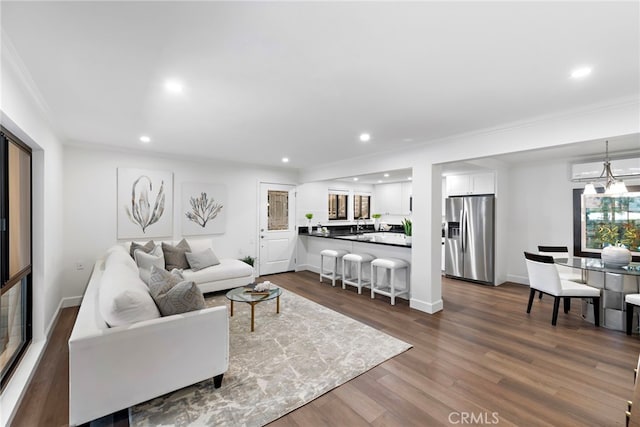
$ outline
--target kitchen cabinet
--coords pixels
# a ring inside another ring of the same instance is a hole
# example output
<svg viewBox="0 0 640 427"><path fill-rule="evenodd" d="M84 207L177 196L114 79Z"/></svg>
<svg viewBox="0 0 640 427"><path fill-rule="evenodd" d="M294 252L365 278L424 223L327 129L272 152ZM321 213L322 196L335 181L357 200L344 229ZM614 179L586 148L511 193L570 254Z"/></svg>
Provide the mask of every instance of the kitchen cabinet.
<svg viewBox="0 0 640 427"><path fill-rule="evenodd" d="M408 182L406 183L399 183L379 184L375 186L372 203L373 209L372 213L379 213L385 215L410 215L410 198L412 194L412 184Z"/></svg>
<svg viewBox="0 0 640 427"><path fill-rule="evenodd" d="M481 173L461 175L451 175L446 177L446 196L466 195L487 194L495 194L495 177L493 172L484 172L486 173Z"/></svg>

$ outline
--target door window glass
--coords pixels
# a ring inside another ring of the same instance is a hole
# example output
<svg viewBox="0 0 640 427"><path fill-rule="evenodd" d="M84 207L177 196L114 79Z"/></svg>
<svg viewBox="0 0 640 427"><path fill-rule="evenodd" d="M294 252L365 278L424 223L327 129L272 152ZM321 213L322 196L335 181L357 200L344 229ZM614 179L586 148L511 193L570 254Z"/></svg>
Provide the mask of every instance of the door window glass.
<svg viewBox="0 0 640 427"><path fill-rule="evenodd" d="M289 221L288 202L288 192L284 191L268 190L268 230L271 231L288 230Z"/></svg>

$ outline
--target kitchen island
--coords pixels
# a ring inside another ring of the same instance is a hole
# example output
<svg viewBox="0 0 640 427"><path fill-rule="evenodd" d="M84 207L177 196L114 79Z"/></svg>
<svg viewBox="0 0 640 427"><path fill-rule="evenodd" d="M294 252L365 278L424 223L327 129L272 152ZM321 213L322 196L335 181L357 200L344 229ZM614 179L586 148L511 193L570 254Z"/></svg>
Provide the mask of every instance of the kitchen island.
<svg viewBox="0 0 640 427"><path fill-rule="evenodd" d="M359 234L346 234L342 232L316 233L308 234L306 229L300 230L297 251L297 271L309 270L319 274L320 268L320 252L325 249L342 249L352 253L367 253L372 255L376 258L398 258L411 263L411 243L407 243L404 234L391 232L367 232ZM401 274L398 281L400 287L404 286L404 278ZM366 270L365 275L369 278L370 272Z"/></svg>

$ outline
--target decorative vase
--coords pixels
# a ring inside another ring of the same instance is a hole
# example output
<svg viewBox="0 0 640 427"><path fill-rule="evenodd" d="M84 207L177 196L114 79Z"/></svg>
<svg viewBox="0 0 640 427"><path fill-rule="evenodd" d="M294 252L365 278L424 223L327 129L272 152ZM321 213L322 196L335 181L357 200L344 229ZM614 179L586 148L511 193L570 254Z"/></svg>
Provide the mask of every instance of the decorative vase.
<svg viewBox="0 0 640 427"><path fill-rule="evenodd" d="M408 244L412 244L412 236L409 236L405 235L405 243Z"/></svg>
<svg viewBox="0 0 640 427"><path fill-rule="evenodd" d="M626 266L632 261L632 256L629 250L623 247L619 246L608 246L603 249L601 254L601 258L604 264L609 266L620 267Z"/></svg>
<svg viewBox="0 0 640 427"><path fill-rule="evenodd" d="M313 231L313 228L310 221L309 220L308 229L308 234L311 235Z"/></svg>
<svg viewBox="0 0 640 427"><path fill-rule="evenodd" d="M380 223L378 218L375 218L374 221L374 227L375 231L379 231L380 229Z"/></svg>

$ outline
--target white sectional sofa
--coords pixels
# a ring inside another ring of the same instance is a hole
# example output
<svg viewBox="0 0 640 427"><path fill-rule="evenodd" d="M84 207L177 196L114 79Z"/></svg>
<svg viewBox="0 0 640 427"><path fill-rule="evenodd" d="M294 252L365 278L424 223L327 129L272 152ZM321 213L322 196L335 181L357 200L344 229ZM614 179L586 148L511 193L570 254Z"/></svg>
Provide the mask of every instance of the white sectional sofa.
<svg viewBox="0 0 640 427"><path fill-rule="evenodd" d="M161 317L145 284L140 278L136 265L123 245L116 245L108 251L106 257L96 262L69 340L69 423L73 426L81 424L201 381L214 378L212 387L220 387L224 373L228 369L229 347L228 313L226 306L207 308L169 316ZM239 260L221 260L221 264L195 272L183 271L184 279L194 281L205 292L245 285L254 281L253 269ZM117 317L119 326L109 327L108 322L115 323L113 316Z"/></svg>

